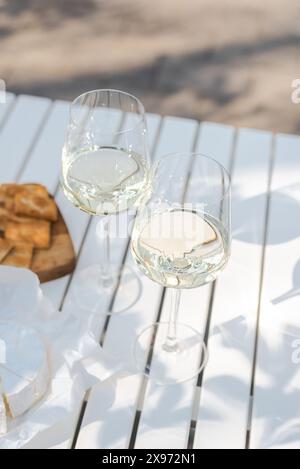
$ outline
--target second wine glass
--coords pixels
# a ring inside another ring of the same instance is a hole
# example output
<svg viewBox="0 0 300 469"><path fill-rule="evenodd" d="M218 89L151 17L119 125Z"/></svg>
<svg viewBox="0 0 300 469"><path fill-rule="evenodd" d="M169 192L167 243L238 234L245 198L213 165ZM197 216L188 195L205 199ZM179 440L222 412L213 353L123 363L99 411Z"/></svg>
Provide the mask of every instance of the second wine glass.
<svg viewBox="0 0 300 469"><path fill-rule="evenodd" d="M145 113L142 103L136 97L120 91L107 89L87 92L75 99L70 107L70 119L62 157L61 183L66 196L74 205L89 214L103 217L102 231L103 245L102 263L88 267L82 271L76 288L76 299L81 307L107 314L107 308L101 309L106 295L109 297L114 286L118 286L120 268L111 261L110 216L132 208L139 204L139 199L150 190L150 170ZM139 292L139 283L133 271L127 268L122 271L122 275L132 287L123 285L118 293L122 296L121 309L126 310L133 304ZM120 309L108 312L121 312ZM96 259L99 253L95 253Z"/></svg>
<svg viewBox="0 0 300 469"><path fill-rule="evenodd" d="M153 324L140 333L134 347L134 359L138 370L160 384L172 384L188 380L200 373L207 361L207 350L200 333L187 324L179 323L177 319L182 289L196 288L213 281L225 266L229 258L231 237L230 232L230 179L225 169L215 160L200 154L175 154L164 157L158 164L155 173L152 196L139 208L132 236L132 254L141 271L152 280L170 290L171 302L169 321ZM186 318L189 318L189 311L186 311ZM199 316L201 312L199 304Z"/></svg>

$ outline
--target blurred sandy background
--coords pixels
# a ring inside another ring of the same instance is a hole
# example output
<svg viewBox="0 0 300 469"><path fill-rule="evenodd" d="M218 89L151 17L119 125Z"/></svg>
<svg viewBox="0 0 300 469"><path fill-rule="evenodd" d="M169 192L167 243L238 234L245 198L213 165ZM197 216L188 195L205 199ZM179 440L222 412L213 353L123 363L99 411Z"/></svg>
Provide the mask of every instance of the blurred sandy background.
<svg viewBox="0 0 300 469"><path fill-rule="evenodd" d="M6 81L8 89L15 92L70 99L89 89L108 87L126 90L140 97L149 111L228 123L236 125L290 132L300 132L300 105L291 104L291 81L300 77L300 0L77 0L0 0L0 42L1 48L0 77Z"/></svg>

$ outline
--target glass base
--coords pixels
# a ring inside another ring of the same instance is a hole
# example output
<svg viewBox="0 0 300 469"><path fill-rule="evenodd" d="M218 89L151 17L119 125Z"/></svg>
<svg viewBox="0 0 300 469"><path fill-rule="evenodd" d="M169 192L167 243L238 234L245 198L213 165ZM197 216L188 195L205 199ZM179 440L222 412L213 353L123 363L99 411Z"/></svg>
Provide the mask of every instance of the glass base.
<svg viewBox="0 0 300 469"><path fill-rule="evenodd" d="M73 295L75 303L82 309L104 316L126 312L131 309L141 296L142 290L142 285L138 275L130 266L124 265L121 270L118 265L110 264L110 270L108 275L101 265L92 265L80 271L77 277Z"/></svg>
<svg viewBox="0 0 300 469"><path fill-rule="evenodd" d="M162 322L151 325L144 329L139 335L134 345L133 352L133 359L138 372L142 373L157 384L162 385L170 385L187 381L195 377L205 368L208 358L208 352L203 340L203 336L193 328L185 324L178 323L176 327L177 331L177 343L169 345L165 343L168 331L168 323Z"/></svg>

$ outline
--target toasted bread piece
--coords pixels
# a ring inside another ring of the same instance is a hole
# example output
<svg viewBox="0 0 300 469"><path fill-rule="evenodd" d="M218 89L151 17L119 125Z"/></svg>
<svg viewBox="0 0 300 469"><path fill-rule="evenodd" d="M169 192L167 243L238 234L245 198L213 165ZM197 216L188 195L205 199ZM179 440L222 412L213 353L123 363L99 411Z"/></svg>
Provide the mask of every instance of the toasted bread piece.
<svg viewBox="0 0 300 469"><path fill-rule="evenodd" d="M49 194L48 196L48 191L46 187L40 184L23 184L19 187L21 187L21 190L18 192L24 192L33 194L48 198Z"/></svg>
<svg viewBox="0 0 300 469"><path fill-rule="evenodd" d="M2 265L13 266L17 267L30 268L33 252L33 245L28 243L16 243L13 248L11 252L5 257L4 261L2 261Z"/></svg>
<svg viewBox="0 0 300 469"><path fill-rule="evenodd" d="M43 186L38 184L22 184L11 183L5 184L0 185L0 206L12 212L14 208L14 199L16 194L24 193L25 194L34 194L48 198L48 193L47 189Z"/></svg>
<svg viewBox="0 0 300 469"><path fill-rule="evenodd" d="M4 191L0 189L0 207L5 209L11 212L13 211L14 203L14 197L8 196Z"/></svg>
<svg viewBox="0 0 300 469"><path fill-rule="evenodd" d="M13 248L13 242L9 240L0 238L0 262L6 257Z"/></svg>
<svg viewBox="0 0 300 469"><path fill-rule="evenodd" d="M0 187L0 206L10 212L12 212L14 208L14 198L15 194L23 190L24 190L22 186L14 183L10 183L12 184L2 184Z"/></svg>
<svg viewBox="0 0 300 469"><path fill-rule="evenodd" d="M0 217L10 218L8 217L11 215L9 211L6 209L2 207L0 207Z"/></svg>
<svg viewBox="0 0 300 469"><path fill-rule="evenodd" d="M14 202L14 210L15 214L19 215L48 220L53 222L57 220L58 214L56 203L47 194L47 197L42 196L31 193L26 193L20 192L15 195Z"/></svg>
<svg viewBox="0 0 300 469"><path fill-rule="evenodd" d="M19 242L23 242L31 244L35 247L40 248L48 248L50 245L50 222L43 220L36 220L32 219L29 221L14 221L8 220L6 224L5 233L5 238L14 241Z"/></svg>
<svg viewBox="0 0 300 469"><path fill-rule="evenodd" d="M29 224L33 222L32 218L27 217L23 217L16 215L12 212L8 211L7 209L3 208L0 205L0 231L5 231L7 224L8 221L17 222L15 223Z"/></svg>
<svg viewBox="0 0 300 469"><path fill-rule="evenodd" d="M0 186L0 190L1 194L3 194L8 197L14 197L15 194L21 190L22 190L22 186L18 184L14 183L6 183L8 184L3 184Z"/></svg>
<svg viewBox="0 0 300 469"><path fill-rule="evenodd" d="M38 195L47 197L48 196L48 192L46 187L42 185L38 184L24 184L10 183L0 184L0 193L5 195L9 197L14 197L17 193L24 192L29 193L33 193Z"/></svg>
<svg viewBox="0 0 300 469"><path fill-rule="evenodd" d="M3 209L0 205L0 231L4 231L6 227L7 220L8 220L10 216L9 211L4 208Z"/></svg>
<svg viewBox="0 0 300 469"><path fill-rule="evenodd" d="M4 231L6 227L7 221L13 221L17 223L31 223L33 219L26 217L22 217L18 216L4 208L0 207L0 231Z"/></svg>

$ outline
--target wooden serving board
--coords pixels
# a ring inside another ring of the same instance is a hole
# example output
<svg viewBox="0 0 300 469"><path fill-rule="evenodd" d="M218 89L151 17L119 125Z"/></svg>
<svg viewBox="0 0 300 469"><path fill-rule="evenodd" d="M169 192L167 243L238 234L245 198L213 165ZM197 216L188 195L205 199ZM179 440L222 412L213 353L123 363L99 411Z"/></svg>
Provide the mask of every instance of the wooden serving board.
<svg viewBox="0 0 300 469"><path fill-rule="evenodd" d="M31 270L37 274L42 283L60 278L73 272L76 264L76 257L72 240L65 222L58 208L58 220L52 224L51 231L51 244L49 249L35 249L34 252L32 261Z"/></svg>

